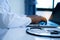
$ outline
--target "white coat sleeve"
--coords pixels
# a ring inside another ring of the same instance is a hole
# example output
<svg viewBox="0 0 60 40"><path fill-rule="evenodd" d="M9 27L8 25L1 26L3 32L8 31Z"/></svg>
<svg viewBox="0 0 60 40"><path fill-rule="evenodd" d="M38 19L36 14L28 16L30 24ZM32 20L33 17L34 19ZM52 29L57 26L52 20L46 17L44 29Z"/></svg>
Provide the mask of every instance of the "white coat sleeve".
<svg viewBox="0 0 60 40"><path fill-rule="evenodd" d="M31 18L24 16L20 16L17 14L15 14L13 13L10 18L9 25L8 23L8 28L16 28L21 27L25 27L31 23Z"/></svg>
<svg viewBox="0 0 60 40"><path fill-rule="evenodd" d="M8 21L4 20L7 19L7 14L9 11L9 7L7 1L8 0L0 0L0 27L3 28L7 26Z"/></svg>

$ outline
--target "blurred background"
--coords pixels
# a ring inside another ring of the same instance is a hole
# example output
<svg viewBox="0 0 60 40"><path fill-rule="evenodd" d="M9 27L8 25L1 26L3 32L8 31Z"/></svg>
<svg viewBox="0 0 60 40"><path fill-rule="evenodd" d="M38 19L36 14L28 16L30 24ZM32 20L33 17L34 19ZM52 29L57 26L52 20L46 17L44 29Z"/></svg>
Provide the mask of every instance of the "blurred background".
<svg viewBox="0 0 60 40"><path fill-rule="evenodd" d="M26 14L27 16L32 15L37 15L42 16L47 18L47 20L49 20L51 15L53 14L51 13L56 14L54 13L53 13L57 5L60 1L60 0L8 0L11 10L11 11L20 15L22 15ZM60 17L60 12L58 13L55 11L57 14L55 16L57 15L59 17L56 17L53 19L56 20L55 18L59 18L58 21L59 23ZM56 9L58 10L60 8ZM13 4L13 2L14 2L14 3ZM59 11L60 11L60 10L59 10Z"/></svg>

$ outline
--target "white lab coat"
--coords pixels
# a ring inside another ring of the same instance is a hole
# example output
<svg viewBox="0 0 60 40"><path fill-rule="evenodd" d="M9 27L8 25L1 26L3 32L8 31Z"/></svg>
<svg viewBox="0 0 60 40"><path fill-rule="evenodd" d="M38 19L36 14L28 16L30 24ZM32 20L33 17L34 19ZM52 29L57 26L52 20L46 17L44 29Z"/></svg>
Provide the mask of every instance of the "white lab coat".
<svg viewBox="0 0 60 40"><path fill-rule="evenodd" d="M7 36L4 33L6 33L8 29L9 30L9 29L14 29L14 28L22 28L23 27L23 28L25 27L31 23L31 19L29 17L26 17L25 15L21 16L13 12L11 12L10 6L9 8L8 1L7 0L0 0L0 40L3 39L4 36ZM6 28L9 28L9 29ZM5 31L6 30L6 31ZM8 34L8 33L7 34Z"/></svg>

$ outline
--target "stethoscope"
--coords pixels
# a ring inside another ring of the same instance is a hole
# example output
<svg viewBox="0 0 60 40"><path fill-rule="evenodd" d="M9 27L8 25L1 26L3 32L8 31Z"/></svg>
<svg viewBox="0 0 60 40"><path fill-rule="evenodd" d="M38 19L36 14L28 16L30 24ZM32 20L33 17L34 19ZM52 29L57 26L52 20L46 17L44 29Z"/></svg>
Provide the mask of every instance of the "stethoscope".
<svg viewBox="0 0 60 40"><path fill-rule="evenodd" d="M44 29L42 28L52 28L59 29L53 26L43 26L38 25L36 26L31 26L27 28L26 33L31 35L41 37L45 37L56 38L60 38L60 31L56 30L47 30L44 32L49 31L49 34L48 32L46 36L45 32L44 34L42 33L41 35L40 32L39 33L35 30L38 29L36 30L40 31ZM43 25L47 24L45 22L41 22L42 25Z"/></svg>

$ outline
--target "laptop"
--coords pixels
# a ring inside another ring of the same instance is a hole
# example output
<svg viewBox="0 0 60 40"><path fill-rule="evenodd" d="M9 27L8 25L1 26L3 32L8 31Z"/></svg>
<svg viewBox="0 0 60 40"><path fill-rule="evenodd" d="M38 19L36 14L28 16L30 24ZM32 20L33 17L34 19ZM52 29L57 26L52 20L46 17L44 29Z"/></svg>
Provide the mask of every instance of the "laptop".
<svg viewBox="0 0 60 40"><path fill-rule="evenodd" d="M60 2L58 2L56 6L53 10L52 14L52 18L50 18L50 20L46 23L51 25L54 26L59 26L60 24Z"/></svg>

